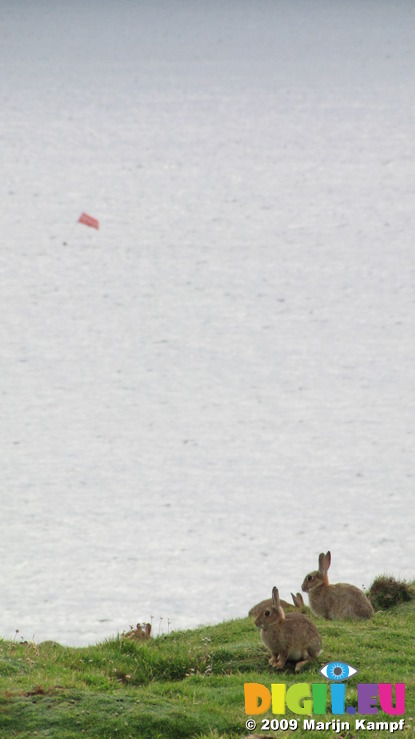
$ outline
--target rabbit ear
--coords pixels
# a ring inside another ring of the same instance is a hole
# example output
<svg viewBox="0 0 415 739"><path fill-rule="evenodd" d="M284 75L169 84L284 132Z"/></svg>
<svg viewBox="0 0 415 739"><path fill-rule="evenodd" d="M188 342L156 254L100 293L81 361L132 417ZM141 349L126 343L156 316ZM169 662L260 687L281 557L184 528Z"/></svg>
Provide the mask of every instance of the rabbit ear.
<svg viewBox="0 0 415 739"><path fill-rule="evenodd" d="M296 595L296 597L300 605L301 606L299 607L304 606L304 600L302 595L299 591Z"/></svg>
<svg viewBox="0 0 415 739"><path fill-rule="evenodd" d="M279 593L278 589L274 586L272 590L272 600L275 607L275 608L279 609L280 606Z"/></svg>
<svg viewBox="0 0 415 739"><path fill-rule="evenodd" d="M332 552L328 551L325 556L325 560L326 572L329 568L331 563L331 553Z"/></svg>
<svg viewBox="0 0 415 739"><path fill-rule="evenodd" d="M296 594L298 595L294 595L292 592L291 595L294 605L296 608L300 608L303 604L303 600L301 594L299 593Z"/></svg>
<svg viewBox="0 0 415 739"><path fill-rule="evenodd" d="M324 575L327 571L326 566L326 555L323 554L325 553L320 553L319 558L319 573L320 575Z"/></svg>

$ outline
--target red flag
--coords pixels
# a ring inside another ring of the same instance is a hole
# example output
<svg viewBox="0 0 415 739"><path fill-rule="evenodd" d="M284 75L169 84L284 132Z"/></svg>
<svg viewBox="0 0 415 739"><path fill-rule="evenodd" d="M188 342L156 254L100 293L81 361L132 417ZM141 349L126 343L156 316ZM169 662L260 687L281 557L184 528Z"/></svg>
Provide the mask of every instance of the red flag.
<svg viewBox="0 0 415 739"><path fill-rule="evenodd" d="M94 228L98 230L99 228L99 221L93 217L83 212L80 217L79 216L78 222Z"/></svg>

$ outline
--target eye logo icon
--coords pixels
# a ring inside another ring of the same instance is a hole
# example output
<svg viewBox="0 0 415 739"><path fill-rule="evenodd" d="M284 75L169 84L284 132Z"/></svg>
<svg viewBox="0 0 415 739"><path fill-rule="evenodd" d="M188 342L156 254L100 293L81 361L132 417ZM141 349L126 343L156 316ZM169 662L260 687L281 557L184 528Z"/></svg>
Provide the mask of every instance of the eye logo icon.
<svg viewBox="0 0 415 739"><path fill-rule="evenodd" d="M331 681L341 682L346 680L350 677L356 674L358 670L344 662L340 661L334 661L326 664L319 672L326 678Z"/></svg>

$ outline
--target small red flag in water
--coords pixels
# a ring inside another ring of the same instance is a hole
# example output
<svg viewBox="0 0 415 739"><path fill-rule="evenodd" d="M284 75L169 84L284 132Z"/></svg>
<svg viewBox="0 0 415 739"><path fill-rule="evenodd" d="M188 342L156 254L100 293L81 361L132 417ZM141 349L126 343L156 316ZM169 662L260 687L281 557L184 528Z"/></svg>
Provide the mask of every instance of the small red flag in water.
<svg viewBox="0 0 415 739"><path fill-rule="evenodd" d="M83 212L80 217L79 216L78 222L94 228L98 230L99 228L99 221L93 217Z"/></svg>

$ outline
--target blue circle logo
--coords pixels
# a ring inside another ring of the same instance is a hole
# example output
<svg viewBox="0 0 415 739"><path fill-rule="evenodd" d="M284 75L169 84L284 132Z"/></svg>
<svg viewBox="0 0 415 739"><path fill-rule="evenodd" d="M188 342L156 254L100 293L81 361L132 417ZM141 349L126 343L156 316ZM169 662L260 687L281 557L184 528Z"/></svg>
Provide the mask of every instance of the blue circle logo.
<svg viewBox="0 0 415 739"><path fill-rule="evenodd" d="M350 677L354 675L358 672L355 668L348 664L344 662L340 661L334 661L326 664L320 671L323 676L329 680L335 682L341 682L346 680Z"/></svg>

